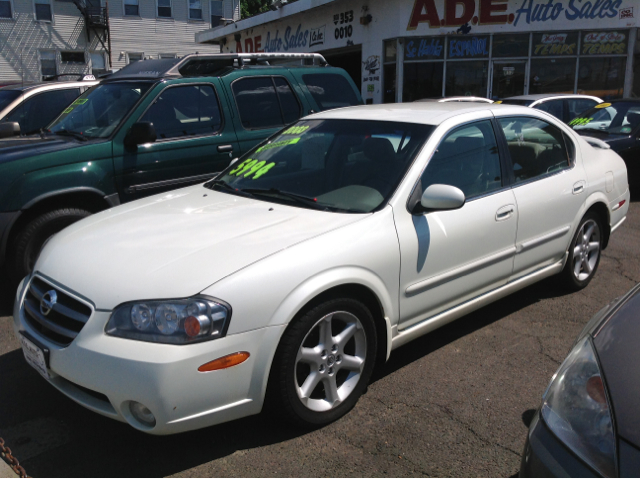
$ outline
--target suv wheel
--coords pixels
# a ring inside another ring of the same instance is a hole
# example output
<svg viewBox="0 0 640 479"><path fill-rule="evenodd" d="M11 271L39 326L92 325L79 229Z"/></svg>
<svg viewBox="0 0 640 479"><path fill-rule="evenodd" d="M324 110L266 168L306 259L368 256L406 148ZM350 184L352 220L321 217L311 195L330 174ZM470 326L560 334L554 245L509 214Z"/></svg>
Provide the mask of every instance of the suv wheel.
<svg viewBox="0 0 640 479"><path fill-rule="evenodd" d="M45 242L56 233L79 220L91 215L92 213L86 210L77 208L60 208L34 217L17 233L8 256L10 279L15 282L19 281L33 270L34 265Z"/></svg>

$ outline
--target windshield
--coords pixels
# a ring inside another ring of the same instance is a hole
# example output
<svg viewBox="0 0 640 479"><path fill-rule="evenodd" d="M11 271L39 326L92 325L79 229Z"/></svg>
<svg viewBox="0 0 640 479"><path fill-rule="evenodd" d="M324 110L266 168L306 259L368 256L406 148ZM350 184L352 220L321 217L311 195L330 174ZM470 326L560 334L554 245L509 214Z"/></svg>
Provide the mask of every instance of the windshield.
<svg viewBox="0 0 640 479"><path fill-rule="evenodd" d="M6 90L4 91L0 90L0 112L5 108L13 101L21 95L21 91L11 90Z"/></svg>
<svg viewBox="0 0 640 479"><path fill-rule="evenodd" d="M569 124L575 131L582 132L598 132L608 136L611 135L629 135L640 126L640 103L636 102L618 102L614 103L602 103L589 110L572 120Z"/></svg>
<svg viewBox="0 0 640 479"><path fill-rule="evenodd" d="M433 126L406 123L352 120L312 120L302 121L272 137L268 142L251 151L206 186L233 193L315 209L364 213L373 211L380 206L390 197L419 150L433 130Z"/></svg>
<svg viewBox="0 0 640 479"><path fill-rule="evenodd" d="M533 100L528 100L506 99L502 99L504 100L499 100L494 103L496 103L500 104L511 105L528 106L533 103Z"/></svg>
<svg viewBox="0 0 640 479"><path fill-rule="evenodd" d="M124 82L101 84L89 90L79 97L55 120L49 125L48 130L55 134L64 131L77 133L89 138L104 138L110 136L122 120L137 102L151 86L152 82Z"/></svg>

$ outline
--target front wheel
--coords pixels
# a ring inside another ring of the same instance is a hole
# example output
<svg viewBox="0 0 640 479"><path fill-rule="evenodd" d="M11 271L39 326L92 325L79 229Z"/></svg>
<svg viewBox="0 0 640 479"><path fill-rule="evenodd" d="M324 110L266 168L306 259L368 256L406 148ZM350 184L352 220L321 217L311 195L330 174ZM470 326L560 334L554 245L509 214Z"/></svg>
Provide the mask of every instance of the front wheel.
<svg viewBox="0 0 640 479"><path fill-rule="evenodd" d="M377 344L376 329L372 315L365 305L353 299L344 298L327 301L295 321L285 333L278 348L271 373L269 392L279 410L288 419L300 425L313 427L327 424L336 420L352 409L366 388L374 367Z"/></svg>
<svg viewBox="0 0 640 479"><path fill-rule="evenodd" d="M575 235L569 249L569 255L564 269L562 273L562 279L565 286L572 291L577 291L586 287L593 277L598 267L600 259L602 246L602 230L599 217L592 212L588 212L582 219Z"/></svg>

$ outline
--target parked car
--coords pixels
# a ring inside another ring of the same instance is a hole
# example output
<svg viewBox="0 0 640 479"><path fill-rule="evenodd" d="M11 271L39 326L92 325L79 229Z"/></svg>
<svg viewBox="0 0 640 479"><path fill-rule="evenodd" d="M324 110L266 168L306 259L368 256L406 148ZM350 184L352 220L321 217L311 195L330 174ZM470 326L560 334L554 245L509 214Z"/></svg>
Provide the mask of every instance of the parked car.
<svg viewBox="0 0 640 479"><path fill-rule="evenodd" d="M574 290L586 287L597 269L601 251L627 214L629 194L624 163L612 150L593 148L566 125L535 109L463 103L413 103L342 108L305 117L250 151L210 182L140 200L93 215L54 235L43 248L33 273L21 283L14 307L15 332L22 340L27 359L55 387L87 408L153 434L167 434L199 428L260 412L266 396L290 420L306 425L322 425L340 418L357 403L378 360L384 361L394 349L465 314L543 278L559 273L566 286ZM607 173L614 179L605 189Z"/></svg>
<svg viewBox="0 0 640 479"><path fill-rule="evenodd" d="M573 120L569 124L575 131L586 137L591 137L603 141L624 159L628 168L629 183L634 186L640 183L640 99L621 99L597 105Z"/></svg>
<svg viewBox="0 0 640 479"><path fill-rule="evenodd" d="M425 99L415 100L417 102L472 102L489 103L493 103L493 100L488 99L488 98L472 96L454 96L456 97L433 98L429 98Z"/></svg>
<svg viewBox="0 0 640 479"><path fill-rule="evenodd" d="M637 477L640 471L640 375L637 368L640 363L640 326L638 322L640 307L640 284L625 295L613 301L592 318L578 337L571 352L553 377L543 397L543 401L531 424L522 460L520 477Z"/></svg>
<svg viewBox="0 0 640 479"><path fill-rule="evenodd" d="M520 105L538 109L546 112L568 123L580 114L598 104L604 102L600 98L593 96L577 94L531 94L511 97L496 101L497 104Z"/></svg>
<svg viewBox="0 0 640 479"><path fill-rule="evenodd" d="M316 54L219 54L215 55L192 55L179 59L148 60L130 65L113 74L74 101L47 129L45 135L0 142L0 266L3 260L16 283L31 270L43 243L53 234L76 221L98 211L153 194L204 181L227 167L232 159L244 153L285 126L312 112L363 103L358 89L344 70L327 66L323 56ZM269 65L268 60L297 60L297 65Z"/></svg>
<svg viewBox="0 0 640 479"><path fill-rule="evenodd" d="M35 84L23 85L16 84L0 88L0 123L9 122L17 122L20 128L19 133L26 135L37 133L52 121L80 95L99 82L91 75L86 75L82 81L44 82Z"/></svg>

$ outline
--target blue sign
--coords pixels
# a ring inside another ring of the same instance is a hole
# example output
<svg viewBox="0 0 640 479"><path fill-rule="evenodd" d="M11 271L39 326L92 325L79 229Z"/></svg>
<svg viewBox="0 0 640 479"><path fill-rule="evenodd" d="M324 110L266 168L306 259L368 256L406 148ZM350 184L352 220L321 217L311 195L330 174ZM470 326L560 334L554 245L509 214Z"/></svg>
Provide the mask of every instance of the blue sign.
<svg viewBox="0 0 640 479"><path fill-rule="evenodd" d="M432 59L444 59L444 39L439 37L425 38L405 38L406 43L404 59L407 60Z"/></svg>
<svg viewBox="0 0 640 479"><path fill-rule="evenodd" d="M264 49L265 52L286 52L290 50L302 48L306 47L308 45L309 37L309 29L301 31L301 25L300 23L294 33L293 30L289 25L286 29L283 37L279 37L279 29L272 38L271 32L268 32L266 36L266 41Z"/></svg>
<svg viewBox="0 0 640 479"><path fill-rule="evenodd" d="M456 36L452 37L448 37L448 59L465 58L481 58L489 56L489 37L487 36L482 37L470 36Z"/></svg>

